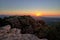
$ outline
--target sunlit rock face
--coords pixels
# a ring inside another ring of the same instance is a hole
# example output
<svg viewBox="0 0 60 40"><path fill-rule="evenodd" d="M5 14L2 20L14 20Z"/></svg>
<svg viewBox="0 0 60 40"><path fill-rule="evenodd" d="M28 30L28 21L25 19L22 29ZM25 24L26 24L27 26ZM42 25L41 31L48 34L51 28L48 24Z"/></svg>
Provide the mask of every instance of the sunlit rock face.
<svg viewBox="0 0 60 40"><path fill-rule="evenodd" d="M10 31L11 27L10 25L6 25L6 26L0 28L0 33L6 33Z"/></svg>
<svg viewBox="0 0 60 40"><path fill-rule="evenodd" d="M20 29L14 28L12 28L12 30L10 25L5 25L7 26L1 27L0 32L0 40L48 40L46 39L40 39L34 35L32 34L23 34L19 33L22 31Z"/></svg>

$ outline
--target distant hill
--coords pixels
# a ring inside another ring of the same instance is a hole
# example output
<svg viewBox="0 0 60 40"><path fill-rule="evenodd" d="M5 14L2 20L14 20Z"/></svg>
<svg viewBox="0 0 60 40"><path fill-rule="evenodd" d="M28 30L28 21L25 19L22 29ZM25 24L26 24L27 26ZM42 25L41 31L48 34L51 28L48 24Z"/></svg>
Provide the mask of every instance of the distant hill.
<svg viewBox="0 0 60 40"><path fill-rule="evenodd" d="M8 17L10 15L0 15L0 18Z"/></svg>
<svg viewBox="0 0 60 40"><path fill-rule="evenodd" d="M43 20L47 23L56 22L60 22L60 17L32 17L35 19ZM8 17L10 15L0 15L0 18Z"/></svg>
<svg viewBox="0 0 60 40"><path fill-rule="evenodd" d="M56 22L60 21L60 18L58 17L40 17L47 22Z"/></svg>
<svg viewBox="0 0 60 40"><path fill-rule="evenodd" d="M60 17L33 17L36 19L43 20L48 24L56 22L60 22Z"/></svg>
<svg viewBox="0 0 60 40"><path fill-rule="evenodd" d="M60 17L39 17L47 23L47 24L51 24L56 22L60 22Z"/></svg>

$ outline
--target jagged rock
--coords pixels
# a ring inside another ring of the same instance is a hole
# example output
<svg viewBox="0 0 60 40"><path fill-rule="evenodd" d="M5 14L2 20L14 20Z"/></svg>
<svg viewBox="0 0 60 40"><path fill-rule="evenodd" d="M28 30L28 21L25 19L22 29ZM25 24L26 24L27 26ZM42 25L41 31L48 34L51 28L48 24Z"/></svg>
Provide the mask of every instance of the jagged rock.
<svg viewBox="0 0 60 40"><path fill-rule="evenodd" d="M20 34L21 32L21 30L16 28L12 28L14 29L11 29L11 33L13 33Z"/></svg>
<svg viewBox="0 0 60 40"><path fill-rule="evenodd" d="M8 19L4 19L11 25L12 28L20 28L21 26L21 25L17 17L10 17L12 18L9 17Z"/></svg>
<svg viewBox="0 0 60 40"><path fill-rule="evenodd" d="M0 28L0 33L5 33L10 31L11 27L10 25L6 25L6 26Z"/></svg>
<svg viewBox="0 0 60 40"><path fill-rule="evenodd" d="M14 17L9 17L6 19L5 19L11 26L11 28L17 28L21 29L23 33L29 33L33 33L33 29L34 31L33 26L35 22L35 20L30 16L12 16ZM29 32L29 31L30 31L31 32Z"/></svg>
<svg viewBox="0 0 60 40"><path fill-rule="evenodd" d="M2 29L0 31L2 30L6 31L6 30L10 30L8 32L10 33L5 32L7 33L4 32L0 33L0 40L48 40L46 39L40 39L34 35L32 34L21 34L21 32L20 34L21 30L16 28L11 29L10 26L11 25L9 25L2 27ZM9 29L7 29L7 28L8 28Z"/></svg>
<svg viewBox="0 0 60 40"><path fill-rule="evenodd" d="M39 38L42 37L42 38L47 36L44 34L47 34L48 29L47 31L48 27L44 24L46 23L42 20L38 20L40 21L35 20L33 17L29 16L11 16L5 19L5 20L10 26L11 24L11 28L17 28L21 29L21 33L24 34L32 34L37 35ZM43 30L43 32L41 34L40 32ZM17 30L15 29L14 29L15 31ZM45 30L46 30L46 31L45 32ZM13 33L14 33L14 32L13 31ZM18 31L18 33L19 33L19 32ZM43 34L45 35L42 35ZM40 36L40 35L41 35L42 36Z"/></svg>
<svg viewBox="0 0 60 40"><path fill-rule="evenodd" d="M16 35L11 35L7 34L7 35L2 36L2 38L0 38L2 40L48 40L46 39L40 39L37 37L31 34L22 34L18 35L20 34Z"/></svg>

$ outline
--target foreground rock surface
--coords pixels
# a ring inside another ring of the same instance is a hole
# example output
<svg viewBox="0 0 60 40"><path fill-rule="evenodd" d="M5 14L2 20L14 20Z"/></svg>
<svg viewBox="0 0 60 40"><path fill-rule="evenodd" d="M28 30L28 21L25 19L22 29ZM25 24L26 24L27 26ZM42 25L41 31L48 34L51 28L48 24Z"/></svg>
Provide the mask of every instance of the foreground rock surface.
<svg viewBox="0 0 60 40"><path fill-rule="evenodd" d="M9 25L6 26L1 28L0 29L0 40L48 40L46 39L40 39L34 35L32 34L21 34L20 31L22 30L15 28L11 29Z"/></svg>

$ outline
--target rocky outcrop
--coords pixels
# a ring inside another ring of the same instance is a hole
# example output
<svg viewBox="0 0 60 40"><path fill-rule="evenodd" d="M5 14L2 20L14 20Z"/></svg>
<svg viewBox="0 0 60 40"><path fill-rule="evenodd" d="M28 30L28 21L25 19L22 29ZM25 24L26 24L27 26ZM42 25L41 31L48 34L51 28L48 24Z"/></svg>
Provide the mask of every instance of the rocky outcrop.
<svg viewBox="0 0 60 40"><path fill-rule="evenodd" d="M46 39L40 39L34 35L32 34L21 34L21 30L16 28L11 29L11 27L12 26L8 25L3 27L0 29L0 40L48 40Z"/></svg>
<svg viewBox="0 0 60 40"><path fill-rule="evenodd" d="M23 33L28 33L33 34L35 32L33 32L35 24L36 24L36 21L30 16L12 16L14 17L9 17L5 19L6 22L11 25L11 28L18 28L22 30L21 34L22 33L25 34Z"/></svg>
<svg viewBox="0 0 60 40"><path fill-rule="evenodd" d="M5 19L6 22L11 25L12 28L20 28L21 26L21 25L17 17L9 17L11 18L7 17L9 18Z"/></svg>
<svg viewBox="0 0 60 40"><path fill-rule="evenodd" d="M46 38L46 36L48 32L48 27L46 26L44 21L42 20L35 20L33 17L29 16L10 16L6 18L4 18L5 22L3 23L8 24L12 27L11 28L16 28L21 29L21 33L24 34L33 34L39 37L40 38ZM15 30L16 29L14 29L14 30Z"/></svg>

